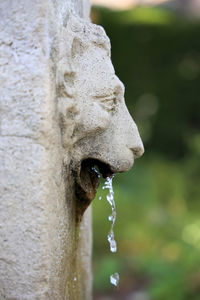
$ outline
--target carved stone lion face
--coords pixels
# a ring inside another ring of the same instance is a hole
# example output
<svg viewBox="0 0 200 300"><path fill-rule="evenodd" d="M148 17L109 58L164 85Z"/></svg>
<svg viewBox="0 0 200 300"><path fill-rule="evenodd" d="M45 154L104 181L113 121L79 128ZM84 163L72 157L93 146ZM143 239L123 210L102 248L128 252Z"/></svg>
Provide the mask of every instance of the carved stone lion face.
<svg viewBox="0 0 200 300"><path fill-rule="evenodd" d="M104 178L115 173L127 171L132 167L135 158L140 157L144 151L143 145L136 125L128 112L124 99L124 86L116 75L109 54L109 50L108 39L101 27L90 24L88 29L90 37L93 30L93 36L104 39L103 46L101 39L99 43L94 41L94 38L87 43L79 38L74 38L72 50L73 72L67 72L65 76L65 84L73 87L73 98L75 102L71 107L70 117L68 116L74 126L64 126L64 131L68 130L71 132L70 138L65 131L63 134L65 144L65 139L71 139L70 156L71 168L75 183L75 192L78 202L77 209L80 216L95 196L96 190L98 186L99 176L99 171ZM108 42L105 47L105 40Z"/></svg>

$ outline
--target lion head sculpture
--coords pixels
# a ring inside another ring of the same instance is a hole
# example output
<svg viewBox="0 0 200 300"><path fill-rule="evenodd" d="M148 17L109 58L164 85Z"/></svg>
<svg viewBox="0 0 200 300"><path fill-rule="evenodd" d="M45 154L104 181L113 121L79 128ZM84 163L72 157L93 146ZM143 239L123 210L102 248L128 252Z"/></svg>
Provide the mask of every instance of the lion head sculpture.
<svg viewBox="0 0 200 300"><path fill-rule="evenodd" d="M57 78L58 102L62 142L63 147L67 153L65 163L70 166L71 173L74 184L74 193L76 200L77 219L80 220L83 213L94 197L98 186L99 174L95 168L96 166L104 178L115 173L127 171L132 167L135 158L140 157L144 151L143 145L136 125L128 112L124 99L124 86L116 75L110 57L110 42L102 27L84 21L76 16L72 16L68 21L66 27L62 29L62 38L60 44L60 58L57 66ZM71 44L71 47L67 49L66 45Z"/></svg>

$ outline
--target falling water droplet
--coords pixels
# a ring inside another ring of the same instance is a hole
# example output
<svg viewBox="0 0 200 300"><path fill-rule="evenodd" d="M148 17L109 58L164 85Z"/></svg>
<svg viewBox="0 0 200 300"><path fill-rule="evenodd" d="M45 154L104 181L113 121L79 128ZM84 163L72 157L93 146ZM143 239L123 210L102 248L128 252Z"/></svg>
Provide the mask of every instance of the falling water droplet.
<svg viewBox="0 0 200 300"><path fill-rule="evenodd" d="M107 239L108 237L108 241L110 245L110 251L112 252L116 252L117 250L117 246L116 242L114 238L114 233L112 229L111 228L110 234L109 232Z"/></svg>
<svg viewBox="0 0 200 300"><path fill-rule="evenodd" d="M110 280L111 284L116 285L114 286L118 286L119 280L119 274L117 273L115 273L110 276Z"/></svg>
<svg viewBox="0 0 200 300"><path fill-rule="evenodd" d="M108 218L108 220L112 222L113 218L113 216L111 214Z"/></svg>
<svg viewBox="0 0 200 300"><path fill-rule="evenodd" d="M73 281L74 281L72 285L72 288L75 289L76 288L76 284L77 278L78 277L74 276Z"/></svg>

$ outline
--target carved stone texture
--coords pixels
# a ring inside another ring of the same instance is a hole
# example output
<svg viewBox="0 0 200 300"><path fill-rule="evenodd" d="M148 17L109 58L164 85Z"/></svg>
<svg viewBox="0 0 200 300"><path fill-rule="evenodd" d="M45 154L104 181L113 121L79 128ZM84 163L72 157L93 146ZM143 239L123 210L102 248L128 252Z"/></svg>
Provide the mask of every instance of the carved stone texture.
<svg viewBox="0 0 200 300"><path fill-rule="evenodd" d="M113 173L126 171L132 166L134 159L143 153L143 146L136 126L128 112L124 100L124 87L115 74L110 58L110 42L103 29L89 22L89 2L85 0L46 0L42 1L28 0L9 1L1 0L0 5L0 106L1 113L0 128L0 197L0 299L35 300L55 299L60 300L91 300L91 211L89 205L94 197L98 184L98 174L93 167L97 167L104 177L112 175Z"/></svg>
<svg viewBox="0 0 200 300"><path fill-rule="evenodd" d="M110 57L110 42L103 28L85 21L75 16L71 15L66 27L67 28L63 28L60 46L60 58L57 69L57 83L59 99L60 126L61 126L62 143L67 152L67 156L66 165L70 165L70 169L74 183L74 196L76 203L76 215L77 221L80 221L85 210L94 198L98 184L100 172L104 178L115 173L127 171L132 167L135 158L140 157L144 151L143 145L136 125L130 115L126 107L124 99L124 87L122 83L116 75ZM70 39L70 43L66 45L66 41Z"/></svg>

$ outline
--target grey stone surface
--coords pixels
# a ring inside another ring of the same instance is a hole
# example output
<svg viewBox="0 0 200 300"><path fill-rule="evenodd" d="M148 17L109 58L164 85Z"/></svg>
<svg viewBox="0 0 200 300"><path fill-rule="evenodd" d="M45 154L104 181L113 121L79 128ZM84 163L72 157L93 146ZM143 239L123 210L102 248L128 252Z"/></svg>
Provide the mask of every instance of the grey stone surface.
<svg viewBox="0 0 200 300"><path fill-rule="evenodd" d="M42 1L24 0L13 1L9 0L1 0L0 5L0 198L0 299L26 299L91 300L91 210L88 206L94 198L99 178L93 168L96 164L104 177L116 172L126 171L132 166L134 159L143 154L143 146L136 126L125 106L123 85L116 76L110 58L110 42L103 29L90 23L89 18L90 3L86 0L46 0Z"/></svg>
<svg viewBox="0 0 200 300"><path fill-rule="evenodd" d="M86 294L85 298L80 293L81 288L76 290L80 295L76 296L74 292L71 270L74 258L75 228L71 212L72 208L70 193L64 180L64 176L61 139L57 111L56 88L56 62L58 35L60 29L66 21L72 9L73 1L23 1L1 1L0 6L0 198L0 299L13 299L89 299L91 283L90 264L91 242L83 245L84 249L76 249L77 257L83 252L84 264L81 271L88 276L82 282ZM88 211L83 222L84 230L81 234L81 240L90 239L90 217ZM80 13L88 18L89 4L76 1L76 7L80 3L84 9Z"/></svg>

